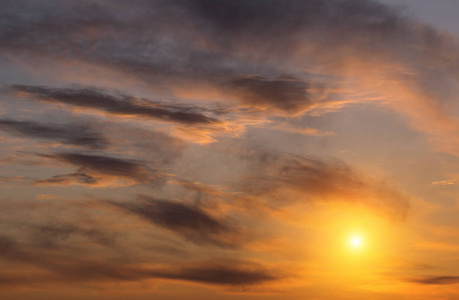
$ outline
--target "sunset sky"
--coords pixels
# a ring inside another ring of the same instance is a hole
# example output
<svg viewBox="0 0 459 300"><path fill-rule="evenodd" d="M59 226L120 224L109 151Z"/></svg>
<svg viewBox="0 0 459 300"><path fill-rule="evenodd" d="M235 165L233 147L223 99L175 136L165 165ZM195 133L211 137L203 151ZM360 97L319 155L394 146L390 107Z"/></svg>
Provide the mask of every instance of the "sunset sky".
<svg viewBox="0 0 459 300"><path fill-rule="evenodd" d="M0 0L0 299L115 300L121 299L326 300L357 299L458 300L459 292L459 0L121 0Z"/></svg>

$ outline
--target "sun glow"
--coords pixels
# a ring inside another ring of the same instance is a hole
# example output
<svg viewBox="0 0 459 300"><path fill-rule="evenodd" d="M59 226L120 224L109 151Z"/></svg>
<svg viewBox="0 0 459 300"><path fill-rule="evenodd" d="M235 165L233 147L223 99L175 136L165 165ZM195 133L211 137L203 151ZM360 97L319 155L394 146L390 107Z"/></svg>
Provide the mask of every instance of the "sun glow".
<svg viewBox="0 0 459 300"><path fill-rule="evenodd" d="M349 239L349 244L352 249L357 250L361 249L363 246L363 240L362 236L358 234L353 234Z"/></svg>

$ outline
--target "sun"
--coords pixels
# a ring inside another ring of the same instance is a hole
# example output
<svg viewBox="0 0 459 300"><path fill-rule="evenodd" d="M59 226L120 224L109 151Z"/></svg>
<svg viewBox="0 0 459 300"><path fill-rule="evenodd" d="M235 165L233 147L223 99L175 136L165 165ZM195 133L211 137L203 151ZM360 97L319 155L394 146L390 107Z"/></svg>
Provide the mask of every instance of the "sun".
<svg viewBox="0 0 459 300"><path fill-rule="evenodd" d="M348 242L351 249L356 250L360 250L363 246L364 242L363 237L359 234L354 234L350 236Z"/></svg>

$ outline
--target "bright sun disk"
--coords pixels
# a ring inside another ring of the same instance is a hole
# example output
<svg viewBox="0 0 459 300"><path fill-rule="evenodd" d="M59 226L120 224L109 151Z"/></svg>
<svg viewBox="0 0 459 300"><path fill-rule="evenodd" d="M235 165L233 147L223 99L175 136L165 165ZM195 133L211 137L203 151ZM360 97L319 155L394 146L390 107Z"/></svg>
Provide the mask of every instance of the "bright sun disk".
<svg viewBox="0 0 459 300"><path fill-rule="evenodd" d="M362 247L363 243L362 237L359 235L354 235L350 237L349 242L350 246L354 249L360 249Z"/></svg>

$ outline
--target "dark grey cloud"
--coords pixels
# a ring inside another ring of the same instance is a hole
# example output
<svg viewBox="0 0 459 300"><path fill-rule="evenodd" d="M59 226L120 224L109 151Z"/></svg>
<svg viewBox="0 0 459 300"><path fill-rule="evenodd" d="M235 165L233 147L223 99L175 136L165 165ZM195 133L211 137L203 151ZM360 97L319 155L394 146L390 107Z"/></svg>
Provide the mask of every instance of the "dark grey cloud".
<svg viewBox="0 0 459 300"><path fill-rule="evenodd" d="M427 285L444 285L455 284L459 284L459 276L432 276L428 277L425 277L409 279L408 281L420 284Z"/></svg>
<svg viewBox="0 0 459 300"><path fill-rule="evenodd" d="M80 183L93 184L97 183L98 178L106 176L131 179L139 183L146 183L158 181L162 178L158 173L151 169L142 161L131 159L124 159L101 155L93 155L68 152L59 152L61 153L47 154L40 154L40 156L53 159L76 166L77 166L79 171L71 174L66 174L53 177L49 179L38 181L37 184L52 183L64 183L75 180Z"/></svg>
<svg viewBox="0 0 459 300"><path fill-rule="evenodd" d="M111 67L117 70L141 77L154 86L166 85L172 81L181 80L194 82L199 79L223 76L233 73L234 64L243 68L244 64L218 54L194 48L189 42L196 34L189 35L184 25L188 23L185 19L186 13L180 2L150 1L152 2L138 1L128 6L122 2L105 2L84 1L68 5L53 1L51 6L35 4L28 2L5 4L1 15L5 25L0 32L1 51L17 51L23 55L47 57L52 54L57 58L74 58L94 64ZM178 34L187 41L183 42L173 36ZM171 22L179 13L184 17ZM124 13L127 9L132 13L128 15ZM41 36L47 36L45 43ZM31 18L23 17L28 13Z"/></svg>
<svg viewBox="0 0 459 300"><path fill-rule="evenodd" d="M387 6L371 0L346 1L334 0L329 1L315 0L304 1L300 0L291 0L287 2L279 0L256 0L248 2L243 0L228 1L224 0L198 0L194 1L179 1L190 10L196 19L203 19L208 21L208 31L214 34L219 34L225 37L241 37L245 35L254 36L258 33L258 37L253 43L263 40L269 40L272 44L276 43L274 37L279 38L283 41L288 40L288 37L301 32L305 34L320 28L332 28L334 32L329 34L340 33L346 35L354 35L352 31L363 32L371 32L380 36L395 33L403 26L403 16L398 12ZM338 41L342 41L347 37L341 36ZM278 45L278 47L293 45Z"/></svg>
<svg viewBox="0 0 459 300"><path fill-rule="evenodd" d="M190 80L201 79L212 82L213 77L228 77L262 74L268 70L264 65L274 64L279 69L286 60L295 61L309 43L318 50L331 53L340 59L343 51L365 48L372 51L378 49L380 53L391 53L401 56L407 56L406 50L421 45L438 54L433 46L446 40L445 36L426 26L418 26L399 11L372 0L343 1L337 0L292 0L288 1L272 0L235 1L223 0L204 0L144 1L138 0L128 4L121 1L80 1L76 3L62 3L58 1L51 1L46 5L23 1L5 3L1 14L3 25L0 33L1 51L30 51L60 57L69 57L108 65L143 76L148 75L147 80L158 80L165 85L175 74Z"/></svg>
<svg viewBox="0 0 459 300"><path fill-rule="evenodd" d="M74 4L51 1L45 6L28 1L6 2L0 16L3 23L0 30L0 51L14 56L83 61L92 65L103 66L136 77L161 91L179 89L212 87L221 90L222 96L231 95L246 104L293 113L306 109L317 100L310 91L313 86L307 69L317 65L336 70L352 56L364 57L378 62L387 59L401 63L415 70L422 84L418 87L429 93L454 89L444 80L435 80L426 65L432 62L439 79L458 75L454 56L459 47L448 36L429 27L412 21L399 11L371 0L344 1L260 0L247 1L239 0L139 1L128 3L121 1L80 1ZM114 114L131 114L189 124L214 124L217 119L190 108L167 107L155 102L155 107L147 107L129 97L113 95L95 89L54 89L22 86L17 88L26 89L47 101L55 101L104 110ZM297 80L279 79L284 74L293 74ZM320 85L326 86L335 80L330 77ZM84 102L79 96L89 100Z"/></svg>
<svg viewBox="0 0 459 300"><path fill-rule="evenodd" d="M253 106L263 108L273 108L288 112L296 112L304 109L314 102L310 98L308 94L309 85L306 81L287 76L273 79L265 78L257 76L245 77L232 80L228 83L228 88L232 90L233 93L239 96L242 101Z"/></svg>
<svg viewBox="0 0 459 300"><path fill-rule="evenodd" d="M31 97L39 100L66 104L74 106L90 108L100 110L117 115L146 117L166 121L175 122L193 125L194 124L209 124L220 123L217 119L202 114L197 107L175 105L172 103L166 104L127 96L120 93L114 94L100 88L88 87L58 88L54 88L38 86L15 85L10 87L17 92L26 93Z"/></svg>
<svg viewBox="0 0 459 300"><path fill-rule="evenodd" d="M227 222L212 216L197 205L192 205L173 201L161 200L143 196L138 202L107 202L110 204L120 208L127 212L132 213L151 223L174 232L198 244L207 243L222 246L234 246L245 240L243 235L238 236L239 231Z"/></svg>
<svg viewBox="0 0 459 300"><path fill-rule="evenodd" d="M397 87L420 96L402 97L403 105L394 104L395 95L373 95L368 99L388 100L395 110L407 114L415 120L416 129L440 137L440 143L451 142L452 130L443 120L449 120L451 111L444 101L453 106L458 92L459 65L457 40L433 28L411 20L398 10L370 0L343 1L339 0L292 0L288 1L272 0L220 0L124 1L80 1L69 3L50 1L45 4L19 0L4 2L0 14L0 52L13 61L24 61L34 69L42 71L45 78L64 73L77 78L96 72L112 78L134 78L145 83L155 94L154 100L163 95L178 95L186 97L188 90L195 98L200 90L218 92L217 100L237 99L245 105L295 114L327 106L326 102L358 95L356 102L387 84L389 88L398 81ZM125 109L114 101L75 101L67 97L63 103L96 109L115 114L130 114L185 124L198 124L214 125L218 117L192 109L166 107L155 102L156 107L144 109L145 104L130 100ZM361 82L366 71L386 80L377 86L368 84L369 94L350 90L344 95L334 88L347 80ZM319 97L314 94L317 76L328 94ZM278 80L284 74L291 74L297 80L288 82ZM85 92L92 99L101 98L100 92ZM433 126L424 125L428 118L432 120ZM360 68L352 68L355 61ZM113 85L119 83L106 78ZM77 73L73 68L76 64L79 68ZM432 102L425 106L423 101ZM336 109L343 107L343 101Z"/></svg>
<svg viewBox="0 0 459 300"><path fill-rule="evenodd" d="M329 1L313 0L308 1L292 0L285 2L277 0L231 1L219 0L215 1L201 0L186 1L176 0L174 1L134 1L128 5L120 1L82 1L76 4L63 4L53 0L50 5L38 5L23 1L5 4L2 14L5 25L1 36L3 49L29 49L32 45L36 46L35 51L51 52L56 55L68 55L94 59L120 65L129 64L141 69L142 62L148 67L157 65L154 71L170 72L195 69L198 75L207 68L212 68L219 62L224 61L230 52L257 45L261 53L278 55L280 50L292 53L292 46L296 47L315 32L327 32L341 42L345 42L349 37L363 33L375 34L374 41L382 38L391 39L404 29L404 19L399 13L374 1L345 1L333 0ZM200 42L192 42L198 38L202 38L213 47L218 47L218 51L209 52L194 46ZM191 42L189 50L184 53L180 39ZM166 63L173 63L173 57L180 59L165 69L166 64L160 64L160 58L166 59ZM317 35L322 43L329 37ZM70 36L78 36L78 39L61 39ZM131 8L129 15L123 14L127 8ZM118 37L122 43L115 47ZM163 39L166 33L170 39ZM144 51L150 47L151 52ZM81 46L92 46L87 49ZM181 18L173 18L180 14ZM42 37L47 33L46 40ZM224 56L217 56L223 52ZM191 61L198 61L195 65Z"/></svg>
<svg viewBox="0 0 459 300"><path fill-rule="evenodd" d="M338 46L347 50L350 44L356 43L358 48L382 49L386 41L393 42L411 35L400 14L389 8L371 1L304 1L294 0L283 2L277 0L261 1L216 1L196 0L190 1L176 0L172 1L135 1L128 5L120 1L83 1L67 5L57 2L52 5L38 5L28 2L6 5L2 14L5 25L0 33L0 51L24 53L28 55L54 56L65 59L75 59L112 68L136 76L154 86L167 89L189 84L195 86L214 86L226 93L232 93L228 88L228 83L236 89L234 94L247 104L266 105L289 112L296 112L295 108L307 107L313 99L305 95L304 90L309 85L301 81L273 79L291 71L301 73L299 77L303 77L305 63L291 63L317 58L308 58L302 53L305 45L319 48L316 53L333 48L334 56L340 57ZM69 103L106 109L113 113L127 113L159 118L164 118L186 123L214 123L214 119L182 111L173 113L159 106L140 113L141 106L129 102L123 109L110 100L111 109L98 102L108 101L98 91L80 91L86 97L99 99L91 104L75 100L76 91L66 91L64 96ZM28 87L39 93L44 93L37 87ZM32 17L26 18L18 12L25 12ZM244 77L256 75L251 80ZM49 100L49 95L40 95Z"/></svg>
<svg viewBox="0 0 459 300"><path fill-rule="evenodd" d="M190 281L208 284L216 285L247 286L260 284L281 279L281 275L260 267L242 268L236 264L232 266L223 264L219 265L200 266L183 268L174 272L158 272L158 275L164 278Z"/></svg>
<svg viewBox="0 0 459 300"><path fill-rule="evenodd" d="M43 123L32 121L23 121L4 119L0 119L0 130L4 131L10 134L30 138L43 139L57 141L67 144L89 148L98 149L104 148L108 145L108 141L101 135L89 126L85 125L72 123L66 124L59 124Z"/></svg>

